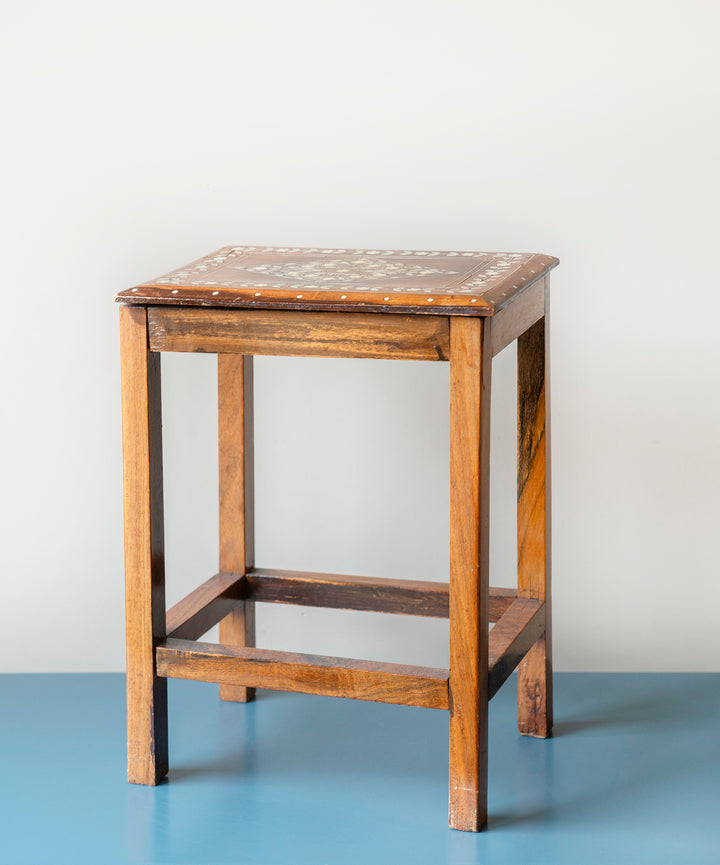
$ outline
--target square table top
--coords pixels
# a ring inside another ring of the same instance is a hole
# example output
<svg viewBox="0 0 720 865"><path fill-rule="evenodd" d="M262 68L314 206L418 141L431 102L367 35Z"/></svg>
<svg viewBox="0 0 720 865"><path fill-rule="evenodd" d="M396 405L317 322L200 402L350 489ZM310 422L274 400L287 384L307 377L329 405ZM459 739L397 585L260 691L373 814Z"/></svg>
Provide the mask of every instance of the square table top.
<svg viewBox="0 0 720 865"><path fill-rule="evenodd" d="M247 246L227 246L188 265L132 288L119 292L114 299L124 304L201 306L249 308L480 315L491 315L558 264L558 259L546 255L519 253L344 249Z"/></svg>

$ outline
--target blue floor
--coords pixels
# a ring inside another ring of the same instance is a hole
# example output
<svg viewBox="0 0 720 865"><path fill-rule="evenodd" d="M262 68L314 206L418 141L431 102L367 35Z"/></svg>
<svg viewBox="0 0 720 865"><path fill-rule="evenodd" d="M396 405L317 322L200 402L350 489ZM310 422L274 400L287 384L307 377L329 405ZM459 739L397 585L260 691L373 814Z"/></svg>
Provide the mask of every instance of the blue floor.
<svg viewBox="0 0 720 865"><path fill-rule="evenodd" d="M240 863L244 865L427 865L478 863L533 865L593 865L597 863L720 865L720 675L670 674L556 674L556 736L545 742L516 734L514 682L509 682L491 703L489 831L476 835L447 829L447 714L439 711L261 691L256 704L244 705L220 703L214 685L170 681L171 752L169 782L155 789L127 785L124 762L124 678L119 675L8 675L0 677L0 863L10 865L115 865L119 863Z"/></svg>

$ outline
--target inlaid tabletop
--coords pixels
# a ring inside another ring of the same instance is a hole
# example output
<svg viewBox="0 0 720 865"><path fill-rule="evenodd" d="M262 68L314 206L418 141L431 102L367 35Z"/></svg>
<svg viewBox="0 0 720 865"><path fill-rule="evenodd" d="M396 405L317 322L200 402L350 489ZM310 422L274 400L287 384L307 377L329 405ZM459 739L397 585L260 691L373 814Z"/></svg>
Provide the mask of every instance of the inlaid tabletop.
<svg viewBox="0 0 720 865"><path fill-rule="evenodd" d="M545 274L559 262L548 255L516 253L341 249L249 246L228 246L177 270L117 294L115 300L126 304L236 307L490 315Z"/></svg>

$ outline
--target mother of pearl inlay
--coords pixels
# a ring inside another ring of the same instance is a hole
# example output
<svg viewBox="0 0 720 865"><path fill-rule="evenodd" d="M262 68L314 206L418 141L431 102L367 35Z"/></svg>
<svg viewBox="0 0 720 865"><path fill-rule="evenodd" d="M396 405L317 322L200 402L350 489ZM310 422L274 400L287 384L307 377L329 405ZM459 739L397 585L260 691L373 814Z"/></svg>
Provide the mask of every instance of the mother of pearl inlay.
<svg viewBox="0 0 720 865"><path fill-rule="evenodd" d="M236 269L277 277L320 283L362 283L374 280L384 280L396 278L414 278L439 274L460 275L460 271L438 269L403 261L358 256L353 258L316 259L308 261L292 260L285 262L247 266L235 265Z"/></svg>

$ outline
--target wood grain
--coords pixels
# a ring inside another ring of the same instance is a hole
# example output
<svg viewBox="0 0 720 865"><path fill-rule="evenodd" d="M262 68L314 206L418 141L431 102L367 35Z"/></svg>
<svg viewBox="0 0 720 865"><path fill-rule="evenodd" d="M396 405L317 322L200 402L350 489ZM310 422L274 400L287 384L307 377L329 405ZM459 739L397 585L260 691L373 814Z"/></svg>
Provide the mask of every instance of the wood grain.
<svg viewBox="0 0 720 865"><path fill-rule="evenodd" d="M483 299L493 308L493 314L497 314L505 307L516 302L518 296L525 292L536 282L546 277L550 271L559 264L559 259L548 256L535 254L532 258L512 280L492 287L483 294Z"/></svg>
<svg viewBox="0 0 720 865"><path fill-rule="evenodd" d="M221 571L243 574L254 563L254 455L253 432L253 357L239 355L218 355L218 431L219 453L219 565ZM220 623L220 639L222 643L235 646L255 646L255 608L251 601L241 601ZM227 701L248 702L254 698L254 689L230 683L222 683L219 690L220 698Z"/></svg>
<svg viewBox="0 0 720 865"><path fill-rule="evenodd" d="M165 638L165 600L160 374L160 355L148 353L146 312L144 308L120 307L120 324L125 548L127 664L127 724L128 780L133 783L155 785L168 773L167 690L165 681L157 677L155 667L155 646Z"/></svg>
<svg viewBox="0 0 720 865"><path fill-rule="evenodd" d="M487 818L488 652L489 599L488 570L489 427L490 423L491 351L491 319L453 318L451 322L450 414L450 763L449 823L452 828L476 832L485 826Z"/></svg>
<svg viewBox="0 0 720 865"><path fill-rule="evenodd" d="M486 315L508 303L541 275L557 265L558 260L548 255L498 252L383 250L234 246L225 247L160 277L119 293L115 299L130 304L339 311L426 314Z"/></svg>
<svg viewBox="0 0 720 865"><path fill-rule="evenodd" d="M242 575L220 572L203 583L169 610L166 617L166 631L168 638L192 640L198 639L227 616L245 600L245 581Z"/></svg>
<svg viewBox="0 0 720 865"><path fill-rule="evenodd" d="M508 305L495 314L493 318L492 338L493 342L491 353L495 356L539 320L544 315L545 293L545 279L540 279L535 282L527 289L521 293Z"/></svg>
<svg viewBox="0 0 720 865"><path fill-rule="evenodd" d="M257 310L206 309L174 307L149 307L150 347L156 351L178 351L288 356L383 358L434 361L448 360L448 318L436 315L429 317L378 314Z"/></svg>
<svg viewBox="0 0 720 865"><path fill-rule="evenodd" d="M518 672L518 725L521 733L539 737L549 737L552 727L552 671L551 648L550 559L549 421L547 410L549 380L546 363L546 332L548 319L546 306L546 315L518 339L518 596L545 601L545 633L536 642L520 665Z"/></svg>
<svg viewBox="0 0 720 865"><path fill-rule="evenodd" d="M444 618L449 616L449 587L447 583L393 579L254 568L247 572L247 596L258 602L279 603ZM490 621L497 621L509 607L516 596L515 589L491 587L489 605Z"/></svg>
<svg viewBox="0 0 720 865"><path fill-rule="evenodd" d="M163 676L221 683L234 687L261 687L270 689L443 709L448 709L448 674L446 670L306 654L272 651L254 648L244 648L169 639L157 649L158 673Z"/></svg>
<svg viewBox="0 0 720 865"><path fill-rule="evenodd" d="M542 635L545 628L545 611L543 602L527 598L517 598L491 631L489 637L489 673L488 696L491 699Z"/></svg>

